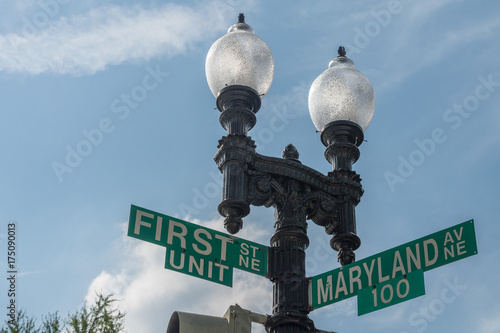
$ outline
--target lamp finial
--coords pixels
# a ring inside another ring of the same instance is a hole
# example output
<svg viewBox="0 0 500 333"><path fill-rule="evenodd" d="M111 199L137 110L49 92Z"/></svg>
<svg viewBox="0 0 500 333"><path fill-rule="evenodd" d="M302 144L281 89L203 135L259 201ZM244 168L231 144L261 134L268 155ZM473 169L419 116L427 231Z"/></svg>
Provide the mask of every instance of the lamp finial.
<svg viewBox="0 0 500 333"><path fill-rule="evenodd" d="M344 46L339 46L338 52L339 56L346 56L346 51Z"/></svg>

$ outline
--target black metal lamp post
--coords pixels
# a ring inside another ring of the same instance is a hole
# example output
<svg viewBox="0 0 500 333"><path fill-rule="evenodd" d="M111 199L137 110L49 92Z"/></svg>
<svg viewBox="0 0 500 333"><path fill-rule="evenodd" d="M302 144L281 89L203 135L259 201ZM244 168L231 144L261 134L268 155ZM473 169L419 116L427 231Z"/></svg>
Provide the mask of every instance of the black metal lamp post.
<svg viewBox="0 0 500 333"><path fill-rule="evenodd" d="M329 68L314 81L309 92L309 108L313 122L321 134L321 141L326 147L325 156L334 169L327 176L299 162L299 155L294 145L288 145L282 153L282 158L264 156L257 153L255 142L246 134L256 123L256 114L260 109L262 97L267 93L272 81L274 69L273 56L267 44L254 34L253 29L244 22L244 15L240 14L238 23L232 26L227 33L213 44L206 58L206 74L210 88L217 99L217 107L220 111L220 123L228 132L219 142L218 151L214 158L223 176L223 194L218 209L221 215L225 217L224 227L233 235L243 227L242 218L250 213L250 205L275 207L275 231L270 241L268 276L273 283L273 311L267 325L272 333L288 333L317 332L312 321L308 316L308 281L305 274L305 250L309 244L306 219L324 227L327 234L333 236L330 242L332 248L338 252L338 259L343 266L355 261L354 251L360 246L360 238L356 235L355 208L363 193L359 175L352 171L352 165L359 157L358 147L363 141L363 134L373 115L375 102L373 89L368 79L355 68L353 62L345 56L345 48L339 47L339 56L330 62Z"/></svg>

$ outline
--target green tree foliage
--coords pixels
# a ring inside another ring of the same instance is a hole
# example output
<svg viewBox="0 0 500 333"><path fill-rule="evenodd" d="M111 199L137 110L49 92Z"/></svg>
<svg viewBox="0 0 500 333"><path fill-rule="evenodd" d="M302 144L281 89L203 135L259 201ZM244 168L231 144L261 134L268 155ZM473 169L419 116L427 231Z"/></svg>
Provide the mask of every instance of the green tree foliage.
<svg viewBox="0 0 500 333"><path fill-rule="evenodd" d="M113 298L113 294L106 296L97 293L97 299L95 303L89 307L85 305L74 314L69 314L67 320L63 321L58 313L49 314L43 317L41 325L37 327L35 318L28 316L24 310L20 310L14 323L8 322L0 329L0 333L124 333L124 314L115 307L117 300Z"/></svg>
<svg viewBox="0 0 500 333"><path fill-rule="evenodd" d="M61 319L57 312L56 313L50 314L42 318L42 326L39 333L60 333L61 331Z"/></svg>
<svg viewBox="0 0 500 333"><path fill-rule="evenodd" d="M99 294L95 304L88 309L84 306L81 310L74 314L70 315L68 324L69 328L66 329L66 333L118 333L123 332L123 319L125 314L120 312L120 311L112 306L117 301L111 297L114 295L109 295L105 297Z"/></svg>
<svg viewBox="0 0 500 333"><path fill-rule="evenodd" d="M39 331L41 330L35 328L35 320L33 317L29 317L24 310L20 310L17 315L16 320L12 323L8 324L7 327L3 327L0 329L0 333L43 333Z"/></svg>

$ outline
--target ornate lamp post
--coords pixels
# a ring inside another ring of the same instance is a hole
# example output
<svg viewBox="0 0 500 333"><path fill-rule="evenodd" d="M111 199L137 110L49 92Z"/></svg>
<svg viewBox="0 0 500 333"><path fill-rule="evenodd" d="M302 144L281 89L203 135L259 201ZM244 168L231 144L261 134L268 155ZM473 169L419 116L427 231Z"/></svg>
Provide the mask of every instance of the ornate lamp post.
<svg viewBox="0 0 500 333"><path fill-rule="evenodd" d="M329 68L314 81L309 92L309 109L314 124L321 133L321 141L326 146L325 157L332 165L332 171L325 175L301 163L296 148L289 144L282 153L282 158L264 156L257 153L255 143L247 133L254 127L261 102L271 85L274 71L273 56L267 44L254 34L253 29L244 22L244 15L240 14L238 23L232 26L227 33L213 44L208 53L206 61L206 72L208 84L216 99L217 107L220 111L220 123L228 132L219 142L219 149L214 158L223 176L223 189L222 200L218 208L220 214L225 217L224 227L233 235L243 227L242 218L250 213L250 205L275 207L275 231L270 241L268 276L273 283L273 311L267 325L271 332L278 333L318 332L308 314L308 281L305 274L305 250L309 244L306 219L326 228L326 233L333 236L330 242L332 248L338 252L338 259L343 266L355 261L354 251L360 246L360 238L356 235L355 208L363 193L360 176L352 170L352 165L359 157L358 147L363 141L363 132L369 124L373 115L375 102L373 88L368 79L355 68L353 61L346 57L344 47L339 47L339 56L330 62Z"/></svg>

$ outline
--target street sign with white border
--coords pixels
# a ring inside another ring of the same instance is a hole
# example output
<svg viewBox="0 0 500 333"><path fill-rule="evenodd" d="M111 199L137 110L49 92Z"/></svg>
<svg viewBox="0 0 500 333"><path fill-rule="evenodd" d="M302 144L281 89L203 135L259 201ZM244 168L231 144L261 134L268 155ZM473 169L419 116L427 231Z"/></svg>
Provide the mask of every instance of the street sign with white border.
<svg viewBox="0 0 500 333"><path fill-rule="evenodd" d="M197 277L228 286L232 286L233 267L263 276L267 276L267 247L263 245L195 224L133 205L132 204L130 214L128 236L166 247L165 268Z"/></svg>
<svg viewBox="0 0 500 333"><path fill-rule="evenodd" d="M359 291L419 270L426 271L477 254L477 247L473 219L451 227L371 256L353 263L310 278L310 309L317 309L353 296L357 295Z"/></svg>

